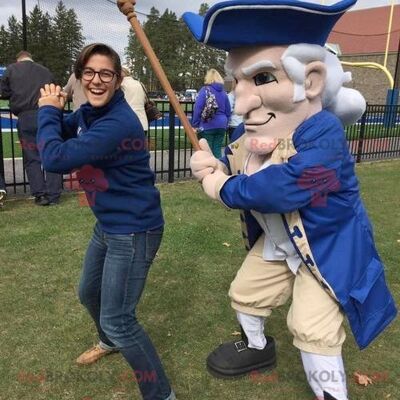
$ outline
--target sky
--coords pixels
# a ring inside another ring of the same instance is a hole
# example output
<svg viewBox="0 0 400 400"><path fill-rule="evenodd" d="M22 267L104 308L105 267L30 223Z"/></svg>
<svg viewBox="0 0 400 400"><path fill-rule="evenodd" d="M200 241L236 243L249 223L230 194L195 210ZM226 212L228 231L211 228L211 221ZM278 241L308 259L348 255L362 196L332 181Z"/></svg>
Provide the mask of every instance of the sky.
<svg viewBox="0 0 400 400"><path fill-rule="evenodd" d="M83 26L83 33L88 43L95 41L104 42L113 46L122 57L127 43L127 39L130 25L123 14L119 12L114 0L62 0L67 8L74 8ZM203 2L207 2L211 6L221 0L192 0L188 1L184 0L137 0L135 9L138 13L139 20L146 18L140 13L148 14L152 6L153 6L163 13L166 8L176 13L179 18L186 11L198 12L200 6ZM15 15L21 21L22 9L21 0L0 0L0 25L7 25L7 20L11 15ZM59 0L26 0L27 13L32 10L35 5L39 5L43 12L48 12L52 15ZM400 4L400 0L358 0L355 9L376 7L393 4ZM325 4L333 4L339 0L325 0ZM307 0L310 2L322 4L324 0Z"/></svg>

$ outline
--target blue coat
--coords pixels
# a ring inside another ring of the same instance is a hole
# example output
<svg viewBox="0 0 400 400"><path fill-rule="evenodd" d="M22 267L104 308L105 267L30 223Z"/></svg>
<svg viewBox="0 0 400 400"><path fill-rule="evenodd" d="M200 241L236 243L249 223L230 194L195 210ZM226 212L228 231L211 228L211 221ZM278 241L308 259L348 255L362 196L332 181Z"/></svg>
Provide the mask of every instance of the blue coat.
<svg viewBox="0 0 400 400"><path fill-rule="evenodd" d="M261 233L261 229L249 211L254 210L263 213L280 213L289 236L303 262L325 289L337 299L348 318L353 333L360 348L365 348L395 317L397 312L394 301L385 281L383 264L375 247L372 228L365 209L360 198L358 182L354 170L354 161L349 151L342 125L334 115L326 111L322 111L307 120L296 129L291 140L281 142L271 155L272 165L250 176L242 174L243 164L249 154L243 146L243 136L226 148L224 161L233 176L223 183L219 192L221 200L229 207L244 210L241 217L246 229L245 238L251 248Z"/></svg>
<svg viewBox="0 0 400 400"><path fill-rule="evenodd" d="M147 141L141 123L126 101L122 90L117 90L111 100L104 107L96 108L87 103L81 106L77 111L64 117L63 112L52 106L44 106L39 109L37 141L43 165L46 171L65 173L78 170L80 185L85 191L90 205L104 232L112 234L130 234L159 228L164 224L160 202L160 195L154 184L155 179L149 165L150 156L147 147Z"/></svg>

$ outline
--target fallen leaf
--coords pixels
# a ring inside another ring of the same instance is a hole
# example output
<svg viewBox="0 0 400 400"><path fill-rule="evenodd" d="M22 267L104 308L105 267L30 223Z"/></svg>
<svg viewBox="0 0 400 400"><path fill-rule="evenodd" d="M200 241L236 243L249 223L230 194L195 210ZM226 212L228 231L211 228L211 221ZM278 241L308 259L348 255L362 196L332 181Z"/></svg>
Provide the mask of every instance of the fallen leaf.
<svg viewBox="0 0 400 400"><path fill-rule="evenodd" d="M235 331L230 334L233 336L241 336L241 332L237 331Z"/></svg>
<svg viewBox="0 0 400 400"><path fill-rule="evenodd" d="M232 246L228 243L226 242L225 242L224 241L223 246L228 247Z"/></svg>
<svg viewBox="0 0 400 400"><path fill-rule="evenodd" d="M360 373L356 372L352 375L354 376L355 383L359 385L365 386L365 387L373 383L372 379L367 375Z"/></svg>
<svg viewBox="0 0 400 400"><path fill-rule="evenodd" d="M391 396L391 394L388 394L388 396L387 394L385 398L390 398Z"/></svg>

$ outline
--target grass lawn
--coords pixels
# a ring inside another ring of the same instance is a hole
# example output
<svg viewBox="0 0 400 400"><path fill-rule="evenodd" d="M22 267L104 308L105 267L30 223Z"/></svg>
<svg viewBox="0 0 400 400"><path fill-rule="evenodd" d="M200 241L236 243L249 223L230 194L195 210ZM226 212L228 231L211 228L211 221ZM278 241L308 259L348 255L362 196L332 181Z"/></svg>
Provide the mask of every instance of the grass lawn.
<svg viewBox="0 0 400 400"><path fill-rule="evenodd" d="M0 108L8 108L9 106L9 102L8 100L4 100L0 99Z"/></svg>
<svg viewBox="0 0 400 400"><path fill-rule="evenodd" d="M129 368L120 355L112 355L91 366L78 368L73 361L79 354L97 341L93 325L77 298L76 292L82 260L94 221L90 208L80 206L76 194L65 195L60 206L48 208L37 207L27 200L9 200L0 214L1 221L0 240L1 277L0 282L1 304L0 333L0 400L127 400L140 399L136 385L129 376ZM256 380L247 378L233 381L222 381L211 377L205 370L205 360L209 352L222 342L236 338L231 334L239 328L227 297L228 288L245 255L242 245L238 215L211 201L203 194L199 183L189 182L160 185L166 222L166 230L162 246L150 273L145 293L139 308L139 318L155 342L179 400L312 400L313 396L305 380L299 353L293 346L286 325L288 305L275 312L267 322L267 332L277 338L278 352L278 366L273 375L263 375ZM360 165L358 169L363 197L374 225L377 244L387 269L387 277L398 303L400 296L400 208L400 161ZM350 333L344 349L351 400L400 399L399 375L400 341L400 324L397 320L366 350L359 352ZM355 371L380 375L377 383L367 387L356 386L351 376Z"/></svg>
<svg viewBox="0 0 400 400"><path fill-rule="evenodd" d="M1 136L2 137L3 149L3 156L4 158L8 158L17 157L22 157L22 152L21 145L19 141L17 130L14 130L13 133L9 132L3 132Z"/></svg>
<svg viewBox="0 0 400 400"><path fill-rule="evenodd" d="M363 137L365 139L374 139L392 137L400 137L400 127L399 125L388 127L386 127L382 124L374 124L368 125L368 123L365 127ZM345 128L347 140L358 140L360 136L360 132L361 128L360 125L352 125Z"/></svg>

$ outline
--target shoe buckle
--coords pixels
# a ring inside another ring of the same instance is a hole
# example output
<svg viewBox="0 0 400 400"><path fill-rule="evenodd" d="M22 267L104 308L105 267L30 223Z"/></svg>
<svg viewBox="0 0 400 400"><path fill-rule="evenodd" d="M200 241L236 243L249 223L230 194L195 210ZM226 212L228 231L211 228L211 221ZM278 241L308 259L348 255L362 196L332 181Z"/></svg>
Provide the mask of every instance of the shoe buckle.
<svg viewBox="0 0 400 400"><path fill-rule="evenodd" d="M234 343L236 349L239 353L245 350L247 350L247 348L246 343L242 340Z"/></svg>

